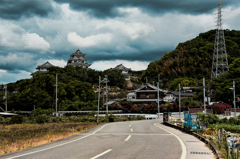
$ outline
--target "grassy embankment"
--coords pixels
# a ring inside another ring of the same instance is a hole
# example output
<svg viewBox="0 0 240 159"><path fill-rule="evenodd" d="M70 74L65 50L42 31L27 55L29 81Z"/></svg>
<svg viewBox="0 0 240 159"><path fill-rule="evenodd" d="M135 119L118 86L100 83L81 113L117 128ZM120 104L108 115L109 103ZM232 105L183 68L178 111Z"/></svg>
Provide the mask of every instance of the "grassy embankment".
<svg viewBox="0 0 240 159"><path fill-rule="evenodd" d="M87 122L85 123L56 123L34 124L26 124L4 125L6 126L0 125L0 154L4 154L24 149L36 146L57 140L71 136L86 130L96 125L96 123ZM72 127L74 127L74 133L72 133Z"/></svg>

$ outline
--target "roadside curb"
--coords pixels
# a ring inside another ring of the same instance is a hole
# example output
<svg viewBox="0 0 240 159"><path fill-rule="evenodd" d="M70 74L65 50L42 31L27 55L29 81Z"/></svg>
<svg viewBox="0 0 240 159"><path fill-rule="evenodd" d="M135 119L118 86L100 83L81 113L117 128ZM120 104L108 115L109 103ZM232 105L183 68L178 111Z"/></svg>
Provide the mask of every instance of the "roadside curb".
<svg viewBox="0 0 240 159"><path fill-rule="evenodd" d="M172 124L168 122L163 122L164 125L169 126L173 128L177 129L183 132L187 133L196 137L206 144L209 144L210 147L218 159L224 159L220 153L219 149L213 144L213 142L207 139L206 139L202 136L198 134L191 130L187 131L189 130L186 130L183 128L179 126Z"/></svg>

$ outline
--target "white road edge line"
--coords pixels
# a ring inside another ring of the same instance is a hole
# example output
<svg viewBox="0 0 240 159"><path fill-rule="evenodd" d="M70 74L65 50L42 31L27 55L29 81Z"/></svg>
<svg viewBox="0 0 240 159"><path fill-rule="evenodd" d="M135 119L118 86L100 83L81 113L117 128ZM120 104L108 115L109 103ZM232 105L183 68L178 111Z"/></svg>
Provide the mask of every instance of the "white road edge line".
<svg viewBox="0 0 240 159"><path fill-rule="evenodd" d="M102 156L107 153L111 151L112 151L112 149L108 149L110 150L105 151L100 154L95 156L92 158L90 159L95 159L101 156Z"/></svg>
<svg viewBox="0 0 240 159"><path fill-rule="evenodd" d="M75 142L76 141L83 139L89 136L94 134L99 131L104 127L107 125L102 126L100 129L99 129L92 133L78 139L70 141L65 143L50 147L40 150L24 154L8 158L5 159L12 159L28 155L43 151L58 147L64 145Z"/></svg>
<svg viewBox="0 0 240 159"><path fill-rule="evenodd" d="M131 137L133 135L129 135L125 140L126 141L128 141Z"/></svg>
<svg viewBox="0 0 240 159"><path fill-rule="evenodd" d="M180 138L175 134L161 127L156 125L158 123L154 123L155 126L160 128L161 129L162 129L168 132L176 137L179 141L181 145L182 149L182 154L180 159L186 159L186 147L182 140L180 139L182 138Z"/></svg>

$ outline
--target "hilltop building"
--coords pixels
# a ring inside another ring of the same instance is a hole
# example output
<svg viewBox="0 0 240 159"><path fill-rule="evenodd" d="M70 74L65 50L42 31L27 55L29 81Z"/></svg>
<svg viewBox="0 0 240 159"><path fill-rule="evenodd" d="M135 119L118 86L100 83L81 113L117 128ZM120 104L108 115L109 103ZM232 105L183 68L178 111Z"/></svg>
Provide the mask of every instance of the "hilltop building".
<svg viewBox="0 0 240 159"><path fill-rule="evenodd" d="M112 69L117 70L119 70L124 76L125 80L130 80L131 73L129 73L131 70L131 68L128 68L124 66L121 64L119 65L118 65L114 68Z"/></svg>
<svg viewBox="0 0 240 159"><path fill-rule="evenodd" d="M78 66L83 68L87 68L92 65L87 63L87 59L86 59L83 57L87 54L83 54L79 49L77 50L76 51L76 52L71 54L70 57L71 58L67 61L67 65L70 65L74 67Z"/></svg>
<svg viewBox="0 0 240 159"><path fill-rule="evenodd" d="M35 72L31 73L31 76L33 76L37 74L38 72L44 74L44 73L48 73L50 71L48 69L53 66L55 65L53 65L47 61L47 62L41 65L36 68L38 70Z"/></svg>

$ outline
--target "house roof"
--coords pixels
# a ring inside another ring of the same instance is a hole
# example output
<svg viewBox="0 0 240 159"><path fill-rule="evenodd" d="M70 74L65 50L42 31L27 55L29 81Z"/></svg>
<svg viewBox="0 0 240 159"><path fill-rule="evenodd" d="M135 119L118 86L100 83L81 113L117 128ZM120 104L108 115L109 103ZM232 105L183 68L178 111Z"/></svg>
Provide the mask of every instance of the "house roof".
<svg viewBox="0 0 240 159"><path fill-rule="evenodd" d="M135 92L130 92L132 93L128 93L127 96L136 96Z"/></svg>
<svg viewBox="0 0 240 159"><path fill-rule="evenodd" d="M115 100L111 101L109 101L103 105L108 105L106 104L111 105L115 103L121 103L119 101Z"/></svg>
<svg viewBox="0 0 240 159"><path fill-rule="evenodd" d="M71 54L70 56L75 55L85 56L87 54L82 53L79 49L77 50L76 51L76 52Z"/></svg>
<svg viewBox="0 0 240 159"><path fill-rule="evenodd" d="M196 96L192 93L182 93L181 91L181 97L193 97ZM173 94L175 96L179 96L179 92L173 91L171 92L166 93L169 94Z"/></svg>
<svg viewBox="0 0 240 159"><path fill-rule="evenodd" d="M148 83L146 84L148 85L144 85L139 88L136 90L134 90L134 92L138 92L147 91L157 91L158 88L153 85L152 85ZM141 90L147 87L152 88L152 90ZM164 92L165 94L165 91L161 89L159 89L160 92Z"/></svg>
<svg viewBox="0 0 240 159"><path fill-rule="evenodd" d="M0 116L10 116L19 115L14 113L1 112L0 111Z"/></svg>
<svg viewBox="0 0 240 159"><path fill-rule="evenodd" d="M53 66L55 65L53 65L47 61L47 62L37 67L36 69L44 68L48 68Z"/></svg>
<svg viewBox="0 0 240 159"><path fill-rule="evenodd" d="M131 68L128 68L124 66L121 64L118 65L114 68L112 69L121 70L131 71Z"/></svg>

